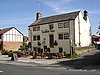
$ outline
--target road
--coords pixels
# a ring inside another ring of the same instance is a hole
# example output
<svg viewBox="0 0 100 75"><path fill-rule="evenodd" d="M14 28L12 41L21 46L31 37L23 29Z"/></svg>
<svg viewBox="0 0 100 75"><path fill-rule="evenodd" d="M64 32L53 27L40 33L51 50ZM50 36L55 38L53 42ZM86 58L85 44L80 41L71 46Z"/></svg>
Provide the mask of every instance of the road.
<svg viewBox="0 0 100 75"><path fill-rule="evenodd" d="M88 71L74 70L68 70L54 69L53 68L51 69L39 67L25 66L12 65L4 64L0 64L0 75L85 75L83 74L88 75L100 75L100 72L98 71Z"/></svg>
<svg viewBox="0 0 100 75"><path fill-rule="evenodd" d="M18 63L14 62L4 61L7 63L0 63L0 75L85 75L83 74L88 75L100 75L100 50L95 50L97 51L93 51L86 54L76 59L72 60L65 61L61 61L57 63L49 65L44 65L46 66L42 65L40 65L34 66L36 65L35 63L33 64L34 63L30 64Z"/></svg>
<svg viewBox="0 0 100 75"><path fill-rule="evenodd" d="M76 70L80 69L85 70L83 69L88 70L100 70L100 50L97 50L89 52L82 56L74 60L64 61L59 62L58 64L66 68L66 67L72 69L78 69Z"/></svg>

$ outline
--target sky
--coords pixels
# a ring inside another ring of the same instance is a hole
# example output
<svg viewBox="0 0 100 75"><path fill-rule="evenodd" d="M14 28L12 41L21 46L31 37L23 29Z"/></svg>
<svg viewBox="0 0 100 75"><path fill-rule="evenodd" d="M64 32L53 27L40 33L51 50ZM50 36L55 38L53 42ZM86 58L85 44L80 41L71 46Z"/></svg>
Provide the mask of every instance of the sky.
<svg viewBox="0 0 100 75"><path fill-rule="evenodd" d="M83 14L84 9L85 10L89 11L88 12L88 14L90 21L92 29L92 34L96 34L96 33L98 29L100 18L100 0L0 0L0 29L11 27L15 27L25 35L28 36L28 26L35 21L36 17L36 12L41 12L44 18L45 17L55 15L61 14L69 12L76 11L80 10Z"/></svg>

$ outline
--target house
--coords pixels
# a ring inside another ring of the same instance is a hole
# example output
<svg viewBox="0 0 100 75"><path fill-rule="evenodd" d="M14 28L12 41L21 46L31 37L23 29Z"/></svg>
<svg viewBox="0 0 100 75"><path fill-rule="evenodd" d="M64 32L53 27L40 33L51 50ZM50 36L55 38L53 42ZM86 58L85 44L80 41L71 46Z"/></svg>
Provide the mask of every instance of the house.
<svg viewBox="0 0 100 75"><path fill-rule="evenodd" d="M8 50L8 51L12 50L13 51L14 50L15 51L19 49L21 45L22 46L23 45L22 41L23 43L23 34L18 30L14 27L10 27L10 28L1 29L0 32L0 50Z"/></svg>
<svg viewBox="0 0 100 75"><path fill-rule="evenodd" d="M94 44L100 44L100 36L92 35L92 44L96 45Z"/></svg>
<svg viewBox="0 0 100 75"><path fill-rule="evenodd" d="M42 48L43 52L46 52L47 51L51 53L63 53L63 52L67 54L71 54L76 47L82 47L91 45L91 27L88 15L88 13L85 9L84 14L84 15L83 17L81 11L77 11L68 13L62 14L46 17L42 17L42 15L39 11L36 15L36 21L30 25L29 26L29 39L31 46L30 45L31 49L31 50L36 51L39 53L39 51L40 53Z"/></svg>
<svg viewBox="0 0 100 75"><path fill-rule="evenodd" d="M27 44L28 45L29 44L29 40L28 36L23 36L23 42Z"/></svg>

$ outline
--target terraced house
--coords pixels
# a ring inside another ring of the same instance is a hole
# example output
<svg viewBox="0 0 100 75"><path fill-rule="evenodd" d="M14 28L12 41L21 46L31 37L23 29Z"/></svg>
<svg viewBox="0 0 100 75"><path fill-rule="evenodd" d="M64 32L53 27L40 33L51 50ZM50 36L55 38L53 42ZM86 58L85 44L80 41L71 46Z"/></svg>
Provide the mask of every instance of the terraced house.
<svg viewBox="0 0 100 75"><path fill-rule="evenodd" d="M42 14L38 12L36 15L36 21L29 26L29 39L31 46L30 45L31 49L31 50L36 51L39 53L39 51L40 53L42 48L43 52L44 52L48 51L52 53L56 53L65 52L66 54L70 54L76 47L80 47L89 46L91 43L91 27L88 15L88 12L85 10L83 14L84 14L82 17L82 13L79 11L72 12L63 14L57 15L46 17L42 17Z"/></svg>
<svg viewBox="0 0 100 75"><path fill-rule="evenodd" d="M6 50L11 51L9 50L15 51L19 49L21 45L22 47L23 45L22 41L23 43L23 34L18 30L14 27L9 27L11 28L5 28L0 30L0 50Z"/></svg>

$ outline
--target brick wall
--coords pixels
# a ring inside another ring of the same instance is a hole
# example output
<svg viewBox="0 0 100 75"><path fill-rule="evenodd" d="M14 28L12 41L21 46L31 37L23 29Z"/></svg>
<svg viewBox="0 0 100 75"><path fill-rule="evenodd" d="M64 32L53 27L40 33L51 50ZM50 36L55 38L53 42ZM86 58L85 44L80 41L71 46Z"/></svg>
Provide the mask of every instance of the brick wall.
<svg viewBox="0 0 100 75"><path fill-rule="evenodd" d="M22 47L22 42L3 42L3 49L10 51L10 50L15 51L17 51L20 47L21 45Z"/></svg>

